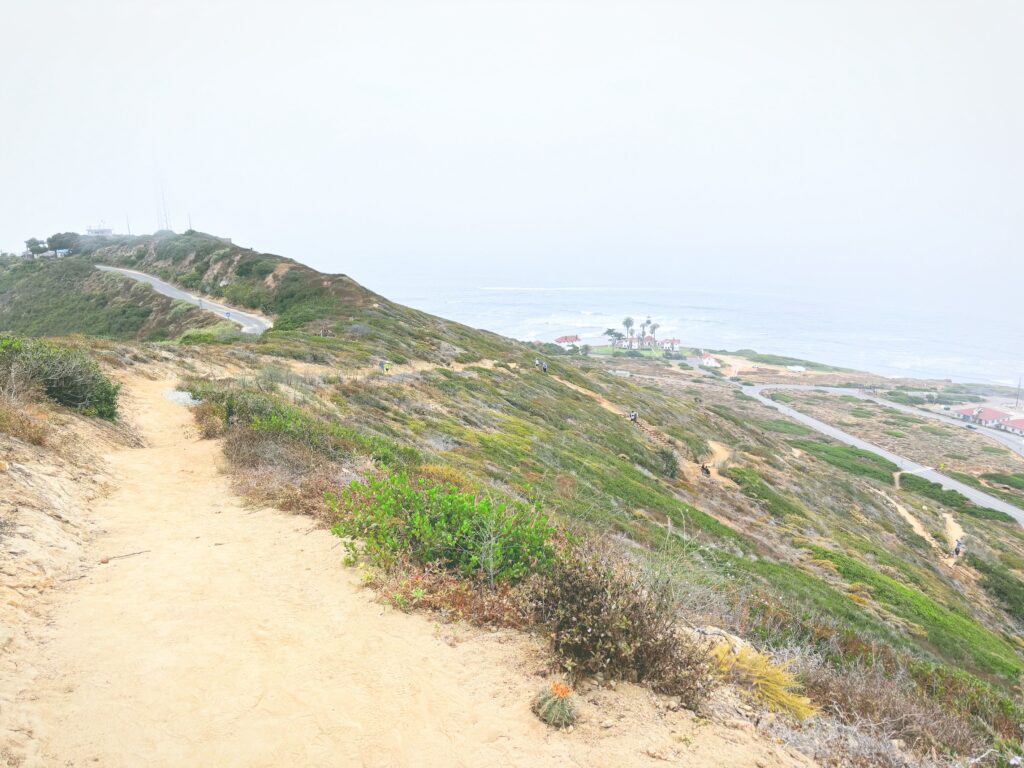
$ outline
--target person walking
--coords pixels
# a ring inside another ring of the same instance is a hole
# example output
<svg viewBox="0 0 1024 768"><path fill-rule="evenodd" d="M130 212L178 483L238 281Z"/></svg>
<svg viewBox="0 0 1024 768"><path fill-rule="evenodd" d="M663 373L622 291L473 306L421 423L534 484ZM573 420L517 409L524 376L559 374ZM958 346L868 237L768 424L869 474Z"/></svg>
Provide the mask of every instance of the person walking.
<svg viewBox="0 0 1024 768"><path fill-rule="evenodd" d="M548 369L549 367L547 362L543 362L542 364L542 368L544 373L548 373Z"/></svg>
<svg viewBox="0 0 1024 768"><path fill-rule="evenodd" d="M961 554L962 548L962 542L959 538L955 541L954 552L954 556L958 558Z"/></svg>

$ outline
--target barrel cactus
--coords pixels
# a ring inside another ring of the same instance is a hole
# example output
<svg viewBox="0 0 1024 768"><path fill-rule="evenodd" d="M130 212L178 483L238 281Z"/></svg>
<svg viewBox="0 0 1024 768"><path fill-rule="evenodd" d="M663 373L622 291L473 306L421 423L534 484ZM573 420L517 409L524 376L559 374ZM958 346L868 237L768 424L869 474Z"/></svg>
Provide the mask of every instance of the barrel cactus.
<svg viewBox="0 0 1024 768"><path fill-rule="evenodd" d="M575 724L577 717L577 710L572 698L572 691L567 685L557 682L553 682L538 693L533 702L532 710L542 721L556 728L562 728Z"/></svg>

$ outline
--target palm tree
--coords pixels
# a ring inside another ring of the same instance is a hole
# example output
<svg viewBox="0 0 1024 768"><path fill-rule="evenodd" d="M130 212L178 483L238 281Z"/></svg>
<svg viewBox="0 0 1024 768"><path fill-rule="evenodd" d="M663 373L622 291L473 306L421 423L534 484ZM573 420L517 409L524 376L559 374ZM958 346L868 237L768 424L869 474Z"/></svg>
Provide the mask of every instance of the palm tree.
<svg viewBox="0 0 1024 768"><path fill-rule="evenodd" d="M651 323L649 330L653 340L656 344L656 331L660 328L660 324L656 323Z"/></svg>
<svg viewBox="0 0 1024 768"><path fill-rule="evenodd" d="M634 318L627 316L622 322L623 326L626 330L627 336L630 340L629 347L632 348L632 334L631 330L635 323Z"/></svg>
<svg viewBox="0 0 1024 768"><path fill-rule="evenodd" d="M609 328L602 334L609 338L613 347L617 347L623 338L623 333L614 328Z"/></svg>

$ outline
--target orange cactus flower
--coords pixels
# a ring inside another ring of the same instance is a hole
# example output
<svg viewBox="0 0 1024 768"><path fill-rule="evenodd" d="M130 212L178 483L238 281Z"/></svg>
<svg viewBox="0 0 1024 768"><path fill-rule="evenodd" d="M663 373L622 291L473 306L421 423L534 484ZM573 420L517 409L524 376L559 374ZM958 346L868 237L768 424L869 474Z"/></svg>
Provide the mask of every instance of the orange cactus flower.
<svg viewBox="0 0 1024 768"><path fill-rule="evenodd" d="M563 699L569 697L572 692L568 685L554 681L551 685L551 692L556 698Z"/></svg>

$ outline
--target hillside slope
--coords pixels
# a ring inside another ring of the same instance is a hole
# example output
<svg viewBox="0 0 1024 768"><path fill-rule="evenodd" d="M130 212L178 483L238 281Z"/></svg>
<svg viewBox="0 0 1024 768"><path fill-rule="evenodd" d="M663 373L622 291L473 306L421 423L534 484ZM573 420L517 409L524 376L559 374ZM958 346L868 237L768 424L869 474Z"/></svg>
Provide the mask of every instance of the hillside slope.
<svg viewBox="0 0 1024 768"><path fill-rule="evenodd" d="M0 330L32 336L48 336L78 333L110 338L154 341L177 337L188 329L213 325L218 320L181 302L174 302L147 287L115 275L103 274L95 270L88 256L78 255L60 259L44 260L26 260L19 258L0 259Z"/></svg>
<svg viewBox="0 0 1024 768"><path fill-rule="evenodd" d="M1017 682L1024 670L1024 532L1016 524L920 481L893 482L894 466L880 457L829 442L748 397L730 381L659 360L554 354L391 303L342 276L323 275L291 260L250 251L206 234L160 235L103 244L78 258L140 269L187 288L275 315L275 327L256 340L191 330L187 345L160 344L190 372L185 385L204 402L196 412L203 432L224 437L225 461L237 488L254 502L268 502L330 522L322 495L367 472L449 483L482 497L512 500L543 508L574 534L607 538L660 573L668 572L687 623L723 627L789 659L813 699L826 711L812 726L786 732L789 739L813 738L813 749L826 764L903 765L889 744L898 737L919 754L979 755L987 745L1020 743L1024 720ZM946 532L963 529L971 557L950 560ZM852 761L845 728L859 729L865 740L860 761ZM714 463L710 480L700 476L700 461ZM630 409L641 412L639 429L624 417ZM394 364L389 375L377 369L382 358ZM533 365L538 355L550 365L547 374Z"/></svg>
<svg viewBox="0 0 1024 768"><path fill-rule="evenodd" d="M103 461L116 485L113 494L89 511L102 531L88 548L90 562L54 608L41 657L29 657L37 671L28 695L14 702L22 726L34 735L24 746L39 764L162 765L336 765L651 766L661 757L678 756L697 768L796 768L813 764L752 731L701 721L689 712L668 710L657 696L638 688L594 694L575 733L551 733L528 709L543 662L536 644L516 633L438 631L428 619L380 609L343 567L330 533L312 528L308 520L269 509L245 509L217 469L220 445L195 437L188 410L164 397L175 381L125 375L128 418L137 426L146 446L108 450Z"/></svg>

